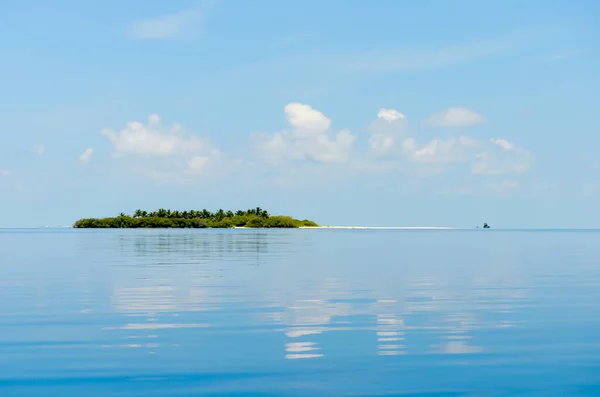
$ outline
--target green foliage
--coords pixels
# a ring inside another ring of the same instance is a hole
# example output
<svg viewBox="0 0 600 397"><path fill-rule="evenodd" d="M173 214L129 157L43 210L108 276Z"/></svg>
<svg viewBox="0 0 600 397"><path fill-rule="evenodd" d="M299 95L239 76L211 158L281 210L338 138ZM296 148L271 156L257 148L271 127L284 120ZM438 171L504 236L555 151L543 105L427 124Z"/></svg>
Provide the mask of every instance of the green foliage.
<svg viewBox="0 0 600 397"><path fill-rule="evenodd" d="M207 226L211 228L233 228L235 225L231 219L229 218L222 218L220 219L210 220L207 222Z"/></svg>
<svg viewBox="0 0 600 397"><path fill-rule="evenodd" d="M265 227L265 225L264 218L254 216L250 218L246 224L245 227L254 228L261 228Z"/></svg>
<svg viewBox="0 0 600 397"><path fill-rule="evenodd" d="M245 226L252 228L294 228L303 227L307 226L306 222L310 223L308 226L316 226L317 224L311 221L300 221L288 216L270 216L266 218L263 217L253 216L248 221Z"/></svg>
<svg viewBox="0 0 600 397"><path fill-rule="evenodd" d="M73 226L75 228L206 228L207 226L205 221L200 219L167 218L155 216L140 218L136 218L128 216L118 216L120 217L115 217L95 219L93 218L82 219L76 222Z"/></svg>
<svg viewBox="0 0 600 397"><path fill-rule="evenodd" d="M306 227L318 227L319 225L313 221L305 219L306 220L299 221L301 222L301 226Z"/></svg>
<svg viewBox="0 0 600 397"><path fill-rule="evenodd" d="M288 216L274 216L268 218L264 220L264 227L271 228L296 228L300 226L300 222Z"/></svg>
<svg viewBox="0 0 600 397"><path fill-rule="evenodd" d="M244 211L240 210L233 212L220 209L214 213L207 210L173 211L162 208L152 212L137 209L132 216L121 213L118 217L100 218L87 218L81 219L74 223L73 228L207 228L229 228L238 227L261 228L287 228L310 227L319 226L314 222L307 220L298 220L288 216L272 216L264 209L258 207Z"/></svg>

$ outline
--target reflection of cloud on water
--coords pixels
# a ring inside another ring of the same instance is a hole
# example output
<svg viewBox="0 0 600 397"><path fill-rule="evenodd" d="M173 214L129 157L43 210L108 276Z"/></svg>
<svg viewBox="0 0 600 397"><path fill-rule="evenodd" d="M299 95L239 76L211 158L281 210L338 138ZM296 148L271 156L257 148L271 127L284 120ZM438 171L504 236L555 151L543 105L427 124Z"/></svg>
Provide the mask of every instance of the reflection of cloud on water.
<svg viewBox="0 0 600 397"><path fill-rule="evenodd" d="M320 349L314 346L317 345L313 342L288 342L290 343L286 343L286 352L294 352L292 353L305 352L318 350Z"/></svg>
<svg viewBox="0 0 600 397"><path fill-rule="evenodd" d="M286 354L285 357L287 359L307 359L320 358L324 356L321 354Z"/></svg>
<svg viewBox="0 0 600 397"><path fill-rule="evenodd" d="M399 355L405 353L404 350L406 346L402 343L405 339L405 335L403 331L404 325L404 321L400 315L398 302L393 299L379 299L376 303L376 332L378 344L378 349L377 354L381 356Z"/></svg>
<svg viewBox="0 0 600 397"><path fill-rule="evenodd" d="M331 309L325 301L317 299L308 299L306 300L298 300L291 305L283 312L275 315L276 321L286 324L285 335L289 338L296 339L300 338L313 337L320 334L327 329L321 326L328 324L332 318ZM315 341L301 341L299 342L287 342L285 345L285 359L306 359L323 357L323 354L307 353L299 353L299 351L307 351L320 350ZM309 350L298 350L300 349L311 349Z"/></svg>
<svg viewBox="0 0 600 397"><path fill-rule="evenodd" d="M522 309L529 298L529 291L524 281L518 274L502 273L495 269L484 277L480 274L474 275L467 273L454 278L438 276L439 280L433 276L417 277L413 280L406 296L406 321L411 332L425 332L437 339L441 339L439 344L433 344L433 352L440 352L448 354L468 354L480 353L492 348L466 342L475 339L484 330L515 327L518 323L505 317ZM485 267L475 269L479 271L489 269ZM419 320L421 324L416 324L413 318Z"/></svg>
<svg viewBox="0 0 600 397"><path fill-rule="evenodd" d="M213 310L218 310L218 304L219 300L214 297L210 297L207 289L203 289L201 283L207 285L206 279L195 279L199 282L194 283L194 278L192 277L186 282L192 285L184 285L174 286L168 284L175 283L184 284L175 279L171 280L157 279L145 279L138 282L148 286L115 287L111 300L116 311L133 315L138 314L155 315L159 313L166 313L192 311ZM146 284L159 284L157 285L148 285Z"/></svg>
<svg viewBox="0 0 600 397"><path fill-rule="evenodd" d="M112 303L115 310L129 317L145 318L147 322L138 322L103 328L108 331L125 331L130 333L128 337L137 339L142 338L155 339L160 336L156 334L147 335L143 332L151 330L158 331L209 327L211 325L193 322L171 322L175 318L182 318L181 313L214 310L218 310L218 299L209 295L210 291L218 293L218 289L202 288L209 280L204 277L197 277L198 272L190 270L188 274L197 276L188 277L183 283L180 279L146 278L131 280L129 286L117 287L113 290ZM154 354L160 343L147 343L138 345L149 350L149 353ZM138 287L134 284L143 284Z"/></svg>
<svg viewBox="0 0 600 397"><path fill-rule="evenodd" d="M154 349L160 346L159 344L152 343L148 343L146 344L131 344L111 345L103 345L100 347L105 348L143 348Z"/></svg>
<svg viewBox="0 0 600 397"><path fill-rule="evenodd" d="M158 286L138 287L126 287L116 288L113 293L113 303L115 310L122 313L131 312L141 313L139 312L152 313L172 311L176 310L176 306L173 293L176 289L171 286L159 285Z"/></svg>
<svg viewBox="0 0 600 397"><path fill-rule="evenodd" d="M323 357L323 354L313 353L308 353L320 350L314 342L290 342L286 344L285 350L286 352L285 359L297 359L316 358Z"/></svg>
<svg viewBox="0 0 600 397"><path fill-rule="evenodd" d="M293 329L295 330L285 332L285 336L292 338L296 338L304 336L321 334L325 329L325 328L320 329L318 328L303 328L301 329Z"/></svg>
<svg viewBox="0 0 600 397"><path fill-rule="evenodd" d="M448 354L469 354L482 352L483 348L476 346L472 346L463 341L451 341L441 346L441 352Z"/></svg>
<svg viewBox="0 0 600 397"><path fill-rule="evenodd" d="M529 293L523 280L502 268L490 270L486 267L461 268L465 273L455 274L438 266L422 267L408 265L385 268L379 274L362 271L355 273L345 271L327 263L305 264L297 262L295 254L305 247L285 233L259 233L237 230L191 233L176 231L172 233L122 236L119 241L123 256L121 261L110 269L113 273L111 303L113 309L129 317L128 324L113 326L106 329L129 331L131 338L146 339L144 330L157 330L163 336L162 330L210 326L192 312L237 310L268 325L258 331L271 330L274 322L285 336L283 356L287 359L323 357L328 351L323 333L352 331L369 333L369 338L377 343L370 354L388 356L427 351L433 346L436 353L477 353L488 349L478 345L477 330L517 326L507 317L523 308ZM173 323L173 316L178 316L177 323ZM145 348L151 344L137 343Z"/></svg>
<svg viewBox="0 0 600 397"><path fill-rule="evenodd" d="M290 300L280 297L276 300L281 301L280 306L284 310L267 315L270 320L285 325L283 331L286 337L293 339L304 339L300 341L286 342L285 359L316 358L324 357L324 353L300 353L289 349L296 349L300 346L305 347L310 346L310 350L321 350L313 338L325 332L333 330L342 330L334 325L334 318L347 316L351 314L354 308L351 303L334 300L340 296L344 296L346 292L339 279L329 278L318 284L312 285L312 288L303 289L298 298L295 291L286 291L293 294Z"/></svg>
<svg viewBox="0 0 600 397"><path fill-rule="evenodd" d="M107 330L150 330L165 329L188 328L206 328L211 326L207 324L196 324L184 323L180 324L172 323L162 323L164 324L156 323L131 323L123 326L115 327L106 327L102 329Z"/></svg>
<svg viewBox="0 0 600 397"><path fill-rule="evenodd" d="M256 255L263 255L267 250L267 236L263 233L256 233L200 232L174 231L173 233L123 234L118 239L122 260L113 266L111 305L114 310L128 317L137 317L139 321L103 328L109 332L125 332L128 339L153 339L152 343L133 343L154 353L161 343L156 343L166 332L194 328L205 328L211 325L198 320L198 312L215 312L221 310L223 304L236 302L236 287L233 281L236 275L226 261L230 259L256 262ZM146 335L148 331L154 331L152 335Z"/></svg>
<svg viewBox="0 0 600 397"><path fill-rule="evenodd" d="M282 330L287 338L299 340L286 343L286 358L293 354L307 354L307 358L316 358L312 352L296 353L288 351L290 343L303 343L319 349L320 355L324 355L325 346L317 346L318 336L326 332L355 331L374 331L377 342L376 354L380 356L395 356L408 354L411 336L415 334L413 350L423 352L433 345L435 350L430 353L441 352L449 354L481 353L485 348L468 342L475 337L474 331L494 328L514 326L514 322L495 318L494 314L506 309L505 304L499 308L496 302L511 299L509 304L518 304L520 298L525 295L522 290L517 294L510 288L492 290L492 297L487 297L484 290L439 282L434 276L421 276L409 281L409 288L399 289L400 293L383 298L356 298L356 288L349 287L339 278L334 284L328 280L303 287L299 298L288 300L282 311L269 313L270 320L286 325ZM361 289L362 296L376 296L378 291ZM368 315L372 320L366 323L352 323ZM293 295L295 291L285 291ZM430 343L436 340L442 343Z"/></svg>

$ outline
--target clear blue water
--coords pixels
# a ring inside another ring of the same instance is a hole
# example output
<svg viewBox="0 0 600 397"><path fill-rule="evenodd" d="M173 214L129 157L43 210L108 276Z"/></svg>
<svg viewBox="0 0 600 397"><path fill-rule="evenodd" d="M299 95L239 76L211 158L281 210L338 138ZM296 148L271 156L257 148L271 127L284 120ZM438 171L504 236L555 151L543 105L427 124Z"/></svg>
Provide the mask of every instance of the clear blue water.
<svg viewBox="0 0 600 397"><path fill-rule="evenodd" d="M0 396L425 396L600 396L600 232L566 231L449 231L329 230L81 231L67 230L0 230Z"/></svg>

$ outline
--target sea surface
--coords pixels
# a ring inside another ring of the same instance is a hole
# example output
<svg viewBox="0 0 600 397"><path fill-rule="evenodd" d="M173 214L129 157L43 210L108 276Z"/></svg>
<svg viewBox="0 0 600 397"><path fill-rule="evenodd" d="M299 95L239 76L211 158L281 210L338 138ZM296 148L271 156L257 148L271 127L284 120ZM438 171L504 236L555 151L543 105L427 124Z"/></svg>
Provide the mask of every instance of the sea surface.
<svg viewBox="0 0 600 397"><path fill-rule="evenodd" d="M409 230L132 230L106 231L62 229L28 230L0 230L0 397L25 396L483 396L600 396L600 231Z"/></svg>

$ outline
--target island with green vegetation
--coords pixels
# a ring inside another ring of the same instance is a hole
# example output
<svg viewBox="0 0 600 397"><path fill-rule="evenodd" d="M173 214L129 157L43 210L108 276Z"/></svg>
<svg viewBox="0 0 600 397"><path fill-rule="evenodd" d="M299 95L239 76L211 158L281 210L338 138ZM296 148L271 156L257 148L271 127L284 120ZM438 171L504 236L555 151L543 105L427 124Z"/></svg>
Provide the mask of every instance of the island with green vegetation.
<svg viewBox="0 0 600 397"><path fill-rule="evenodd" d="M116 217L100 218L87 218L81 219L74 223L73 228L232 228L236 227L259 228L284 228L319 227L315 222L308 220L300 220L287 216L272 216L264 209L259 207L245 211L239 210L235 212L220 209L214 213L207 210L175 211L161 209L151 212L136 210L133 215L127 215L123 213Z"/></svg>

